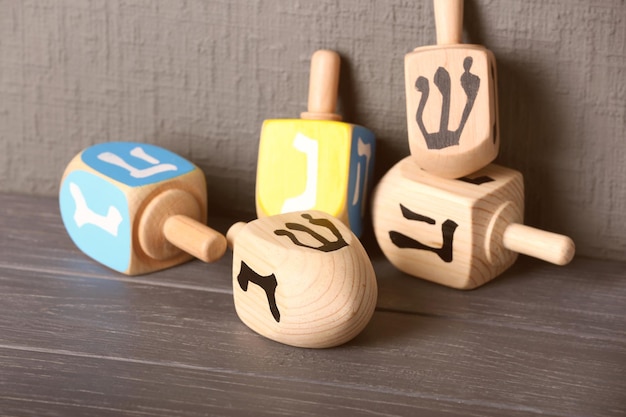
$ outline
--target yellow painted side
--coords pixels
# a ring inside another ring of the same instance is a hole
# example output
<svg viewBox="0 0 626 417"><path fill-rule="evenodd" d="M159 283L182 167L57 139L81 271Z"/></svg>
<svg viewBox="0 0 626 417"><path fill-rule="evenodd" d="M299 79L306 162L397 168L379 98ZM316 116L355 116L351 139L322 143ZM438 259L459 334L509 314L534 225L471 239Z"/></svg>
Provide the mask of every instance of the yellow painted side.
<svg viewBox="0 0 626 417"><path fill-rule="evenodd" d="M352 125L343 122L295 119L277 119L265 121L261 134L257 172L256 197L257 215L261 217L289 211L316 209L340 218L344 217L347 201ZM309 150L298 149L297 143L304 143ZM286 200L291 200L291 210L285 210ZM316 168L313 174L316 178L309 178L312 168ZM315 183L313 200L311 186ZM301 201L304 205L294 204Z"/></svg>

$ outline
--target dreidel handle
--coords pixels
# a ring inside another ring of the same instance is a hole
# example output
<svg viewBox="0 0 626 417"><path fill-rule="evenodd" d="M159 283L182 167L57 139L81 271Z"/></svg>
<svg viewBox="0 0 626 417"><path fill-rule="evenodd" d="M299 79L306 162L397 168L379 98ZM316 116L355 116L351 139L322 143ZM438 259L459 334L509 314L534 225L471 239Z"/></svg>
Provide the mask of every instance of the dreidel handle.
<svg viewBox="0 0 626 417"><path fill-rule="evenodd" d="M163 232L168 241L180 249L207 263L215 261L221 258L224 254L227 246L225 238L222 234L211 228L195 220L178 214L167 219L164 225Z"/></svg>
<svg viewBox="0 0 626 417"><path fill-rule="evenodd" d="M163 260L177 255L182 250L205 262L212 262L218 260L225 253L227 246L226 239L222 234L199 221L205 217L200 206L192 195L185 191L178 189L170 189L161 193L151 200L142 213L138 227L138 237L140 245L144 252L153 259Z"/></svg>
<svg viewBox="0 0 626 417"><path fill-rule="evenodd" d="M434 10L437 41L437 45L447 45L460 44L462 39L463 21L463 0L434 0Z"/></svg>
<svg viewBox="0 0 626 417"><path fill-rule="evenodd" d="M506 227L503 236L503 243L504 247L515 252L531 256L537 258L559 265L565 265L571 261L575 252L575 245L571 238L566 236L530 227L522 224L512 223Z"/></svg>
<svg viewBox="0 0 626 417"><path fill-rule="evenodd" d="M341 116L336 113L340 66L340 57L335 51L327 50L318 50L312 55L311 62L307 111L300 114L302 119L317 120L341 120Z"/></svg>
<svg viewBox="0 0 626 417"><path fill-rule="evenodd" d="M234 244L236 236L240 233L240 231L248 224L245 222L237 222L231 226L227 232L226 237L228 248L232 250L234 249Z"/></svg>

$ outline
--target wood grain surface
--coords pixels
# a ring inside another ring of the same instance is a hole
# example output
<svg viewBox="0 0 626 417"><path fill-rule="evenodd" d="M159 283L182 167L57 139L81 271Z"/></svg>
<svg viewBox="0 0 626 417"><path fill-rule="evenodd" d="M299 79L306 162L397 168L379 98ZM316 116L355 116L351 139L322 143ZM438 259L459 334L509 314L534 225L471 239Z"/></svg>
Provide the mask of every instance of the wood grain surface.
<svg viewBox="0 0 626 417"><path fill-rule="evenodd" d="M559 267L522 257L501 276L477 290L464 292L422 281L397 272L382 256L369 235L364 240L377 274L379 289L378 305L371 322L361 334L344 346L322 350L296 348L273 342L254 333L238 320L233 306L230 255L211 265L196 261L149 275L134 277L123 276L93 262L76 249L64 231L55 198L0 194L0 416L240 416L244 415L335 416L420 416L620 416L626 413L626 264L577 258L569 266ZM223 232L237 219L209 219L209 225Z"/></svg>

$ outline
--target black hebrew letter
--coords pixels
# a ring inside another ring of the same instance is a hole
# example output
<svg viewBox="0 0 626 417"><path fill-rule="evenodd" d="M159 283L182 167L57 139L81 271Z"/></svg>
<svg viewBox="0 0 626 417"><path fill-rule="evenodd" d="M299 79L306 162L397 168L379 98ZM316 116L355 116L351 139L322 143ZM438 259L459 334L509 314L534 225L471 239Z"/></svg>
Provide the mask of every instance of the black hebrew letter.
<svg viewBox="0 0 626 417"><path fill-rule="evenodd" d="M477 185L479 185L490 182L495 181L494 179L488 176L479 176L474 178L464 177L458 178L458 180L469 183Z"/></svg>
<svg viewBox="0 0 626 417"><path fill-rule="evenodd" d="M442 231L443 245L439 248L435 248L424 244L397 231L390 231L389 235L393 244L402 249L406 248L411 249L425 250L430 251L438 255L443 262L450 263L453 259L453 236L458 224L448 218L441 226ZM436 223L434 219L421 215L410 210L401 204L400 207L403 215L406 219L420 221L435 225Z"/></svg>
<svg viewBox="0 0 626 417"><path fill-rule="evenodd" d="M439 130L438 132L429 133L426 129L423 119L423 113L430 92L428 79L422 76L418 77L415 84L416 90L422 93L416 114L416 121L421 132L425 139L428 149L441 149L458 145L463 130L474 104L480 85L480 77L470 72L473 61L472 57L468 56L463 61L464 72L460 79L461 85L466 95L467 99L458 128L455 130L449 130L449 122L451 86L451 81L448 71L442 67L438 67L434 76L434 83L439 90L442 96L442 105Z"/></svg>
<svg viewBox="0 0 626 417"><path fill-rule="evenodd" d="M323 236L304 225L290 222L285 224L286 228L292 230L304 232L309 234L321 243L321 246L311 246L303 243L298 240L294 233L287 230L281 229L275 230L274 233L279 236L287 236L295 245L309 248L325 252L331 252L342 248L348 245L335 225L328 219L323 218L315 219L308 213L303 213L302 217L308 220L313 225L324 227L330 230L332 234L336 237L336 241L330 241Z"/></svg>
<svg viewBox="0 0 626 417"><path fill-rule="evenodd" d="M274 274L267 276L261 276L249 267L243 260L241 263L241 269L237 279L240 286L243 291L247 291L249 282L256 284L264 290L266 294L271 312L276 322L280 322L280 313L276 304L275 293L278 283Z"/></svg>

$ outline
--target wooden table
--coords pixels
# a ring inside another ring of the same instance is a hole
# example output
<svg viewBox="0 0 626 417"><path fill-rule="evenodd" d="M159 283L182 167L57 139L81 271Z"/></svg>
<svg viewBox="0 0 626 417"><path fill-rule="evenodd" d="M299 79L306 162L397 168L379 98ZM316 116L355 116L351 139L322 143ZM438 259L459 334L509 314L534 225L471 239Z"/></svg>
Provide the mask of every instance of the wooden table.
<svg viewBox="0 0 626 417"><path fill-rule="evenodd" d="M626 264L577 258L568 267L557 267L521 256L515 266L484 287L465 293L399 274L382 256L374 243L365 241L380 282L377 309L367 329L351 342L338 348L319 350L300 349L278 344L255 334L238 320L232 303L231 255L211 266L195 261L172 269L140 277L126 277L98 265L78 251L65 233L54 198L0 194L0 416L188 416L221 415L349 416L356 415L500 416L537 415L560 416L609 416L626 414ZM235 219L217 219L209 223L223 232Z"/></svg>

